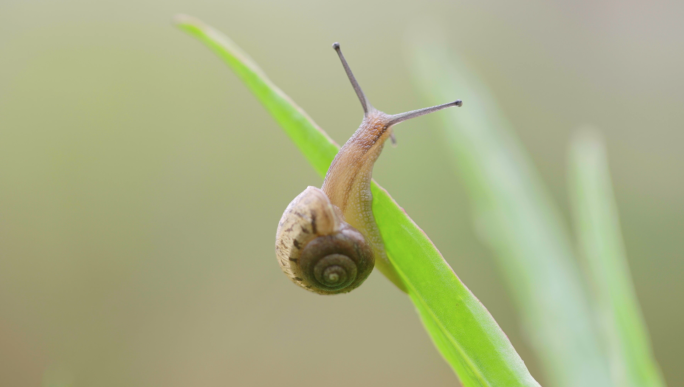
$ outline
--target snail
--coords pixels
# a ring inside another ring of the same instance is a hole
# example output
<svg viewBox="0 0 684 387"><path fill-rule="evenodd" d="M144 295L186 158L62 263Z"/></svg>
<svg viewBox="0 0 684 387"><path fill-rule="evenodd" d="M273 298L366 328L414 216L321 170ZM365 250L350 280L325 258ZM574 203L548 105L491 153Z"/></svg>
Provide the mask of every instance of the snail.
<svg viewBox="0 0 684 387"><path fill-rule="evenodd" d="M460 100L436 106L394 115L390 115L376 109L371 105L356 80L341 51L339 43L334 43L333 47L336 51L364 110L364 118L359 128L339 151L329 167L322 188L309 186L288 205L279 223L276 234L276 256L282 270L297 285L315 293L327 295L349 292L362 284L370 274L375 264L399 288L406 291L404 284L388 259L381 236L372 211L372 196L370 188L373 166L382 151L385 141L390 137L394 143L392 127L409 119L450 107L463 105Z"/></svg>

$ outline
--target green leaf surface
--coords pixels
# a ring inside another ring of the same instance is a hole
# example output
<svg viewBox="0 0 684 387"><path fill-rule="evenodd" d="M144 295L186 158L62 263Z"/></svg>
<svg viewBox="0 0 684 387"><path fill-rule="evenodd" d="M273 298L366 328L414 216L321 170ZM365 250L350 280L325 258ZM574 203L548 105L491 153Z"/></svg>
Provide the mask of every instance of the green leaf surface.
<svg viewBox="0 0 684 387"><path fill-rule="evenodd" d="M443 133L455 165L474 205L473 212L477 232L493 252L522 321L522 326L538 357L549 385L561 387L604 387L613 385L606 356L601 347L591 308L571 246L571 240L560 215L532 164L488 90L479 80L478 76L441 38L444 34L429 32L431 27L424 27L411 36L409 55L417 86L431 103L456 95L464 100L464 107L457 112L447 111L434 118L442 121Z"/></svg>
<svg viewBox="0 0 684 387"><path fill-rule="evenodd" d="M459 376L464 386L538 386L505 335L485 308L459 280L436 248L423 232L394 201L385 190L373 182L373 209L391 261L401 276L424 324L437 347ZM282 127L320 175L324 176L338 149L337 145L293 102L269 80L250 58L223 34L192 18L182 16L177 19L180 27L206 44L226 62L229 66L245 83Z"/></svg>
<svg viewBox="0 0 684 387"><path fill-rule="evenodd" d="M600 310L601 325L604 343L608 349L614 378L619 386L634 387L660 387L665 385L652 354L650 342L633 286L620 229L617 208L614 198L605 150L598 134L590 131L583 131L576 136L572 144L570 155L571 187L573 200L577 233Z"/></svg>

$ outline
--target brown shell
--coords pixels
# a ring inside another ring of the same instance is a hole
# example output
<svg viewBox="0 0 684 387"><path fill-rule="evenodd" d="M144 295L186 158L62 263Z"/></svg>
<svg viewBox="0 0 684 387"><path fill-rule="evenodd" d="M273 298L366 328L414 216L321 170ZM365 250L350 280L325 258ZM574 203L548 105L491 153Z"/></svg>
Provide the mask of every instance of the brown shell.
<svg viewBox="0 0 684 387"><path fill-rule="evenodd" d="M286 209L279 223L276 235L276 255L282 270L294 283L310 291L321 294L335 294L348 292L359 286L370 274L374 265L374 258L372 250L361 233L345 222L338 208L333 205L321 189L310 186L294 199Z"/></svg>

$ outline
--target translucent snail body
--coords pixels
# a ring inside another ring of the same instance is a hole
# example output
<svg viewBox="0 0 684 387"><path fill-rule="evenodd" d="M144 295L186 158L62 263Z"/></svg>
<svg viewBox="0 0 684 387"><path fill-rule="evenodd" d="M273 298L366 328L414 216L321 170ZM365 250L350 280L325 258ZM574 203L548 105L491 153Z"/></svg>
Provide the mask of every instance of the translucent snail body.
<svg viewBox="0 0 684 387"><path fill-rule="evenodd" d="M453 106L461 106L461 100L437 106L395 115L389 115L376 109L369 103L351 71L340 49L339 43L332 45L337 52L364 110L364 118L359 128L340 150L331 164L321 189L310 186L293 200L283 214L276 233L276 256L284 273L296 284L308 290L321 294L335 294L348 292L359 286L370 274L375 264L396 286L405 291L403 283L387 258L383 242L372 211L372 195L370 189L373 166L382 151L385 141L392 136L392 126L412 118Z"/></svg>

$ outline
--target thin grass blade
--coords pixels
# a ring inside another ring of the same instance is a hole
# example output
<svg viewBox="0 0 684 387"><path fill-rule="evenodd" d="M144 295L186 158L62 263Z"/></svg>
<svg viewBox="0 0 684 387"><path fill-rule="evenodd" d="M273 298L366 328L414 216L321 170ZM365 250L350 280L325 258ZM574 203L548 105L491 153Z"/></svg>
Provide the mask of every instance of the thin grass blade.
<svg viewBox="0 0 684 387"><path fill-rule="evenodd" d="M492 250L522 319L524 330L540 362L549 385L561 387L601 387L612 386L606 357L599 345L592 312L571 247L570 239L561 217L528 157L485 86L478 80L478 76L440 39L440 34L434 34L425 28L412 36L409 52L417 86L431 103L456 94L466 102L459 112L448 111L432 119L441 119L441 126L454 163L474 205L473 211L476 228L483 240Z"/></svg>
<svg viewBox="0 0 684 387"><path fill-rule="evenodd" d="M575 223L580 245L599 306L604 343L609 350L610 361L614 379L619 386L634 387L661 387L666 386L653 356L647 329L643 320L632 282L621 233L618 212L614 197L605 149L599 135L592 131L583 131L577 135L572 143L570 155L570 185L574 205Z"/></svg>

